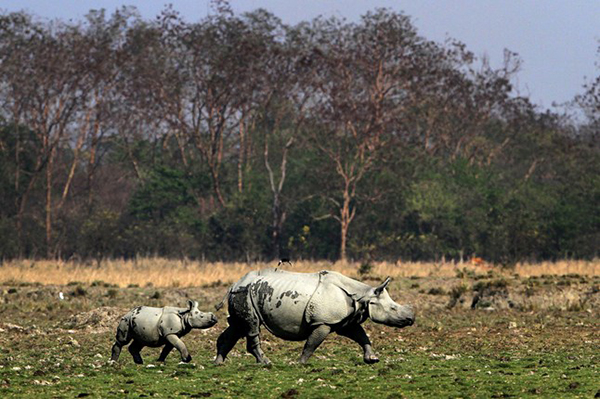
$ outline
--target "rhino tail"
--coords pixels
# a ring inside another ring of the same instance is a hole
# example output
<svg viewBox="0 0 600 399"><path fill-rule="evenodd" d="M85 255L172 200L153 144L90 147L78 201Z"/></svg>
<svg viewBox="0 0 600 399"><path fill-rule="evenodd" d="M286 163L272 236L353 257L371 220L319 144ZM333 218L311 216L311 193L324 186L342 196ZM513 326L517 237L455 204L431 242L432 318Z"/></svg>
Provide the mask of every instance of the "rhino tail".
<svg viewBox="0 0 600 399"><path fill-rule="evenodd" d="M224 305L225 301L229 299L232 289L233 285L231 286L230 286L226 293L220 302L217 304L215 306L216 311L220 310Z"/></svg>

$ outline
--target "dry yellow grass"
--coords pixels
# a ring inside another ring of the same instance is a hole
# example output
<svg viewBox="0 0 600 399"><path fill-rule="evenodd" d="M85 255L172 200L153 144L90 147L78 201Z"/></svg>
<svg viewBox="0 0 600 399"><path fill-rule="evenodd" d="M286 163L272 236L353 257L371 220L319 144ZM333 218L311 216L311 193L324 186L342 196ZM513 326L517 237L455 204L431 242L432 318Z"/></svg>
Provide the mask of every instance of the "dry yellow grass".
<svg viewBox="0 0 600 399"><path fill-rule="evenodd" d="M231 283L250 271L273 267L276 263L210 263L197 261L175 260L156 258L146 258L134 260L109 260L99 263L82 263L46 260L39 261L21 260L6 262L0 267L0 283L35 283L63 285L75 282L89 284L95 281L101 281L123 287L130 285L144 286L150 284L159 287L184 287L199 286L216 282ZM373 264L370 274L375 276L408 277L414 276L425 277L455 277L459 271L468 271L478 274L484 274L491 270L500 273L515 273L522 276L579 274L584 275L600 275L600 261L562 261L531 264L518 264L514 269L507 271L485 264L456 263L382 262ZM340 272L349 276L357 276L360 263L298 261L292 267L284 265L284 269L301 272L312 272L326 269Z"/></svg>

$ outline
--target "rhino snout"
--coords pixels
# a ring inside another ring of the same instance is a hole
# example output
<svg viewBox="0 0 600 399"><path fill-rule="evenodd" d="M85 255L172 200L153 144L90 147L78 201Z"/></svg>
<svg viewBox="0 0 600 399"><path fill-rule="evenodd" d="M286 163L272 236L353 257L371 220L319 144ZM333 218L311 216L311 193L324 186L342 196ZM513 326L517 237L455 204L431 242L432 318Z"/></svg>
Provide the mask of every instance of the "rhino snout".
<svg viewBox="0 0 600 399"><path fill-rule="evenodd" d="M413 306L407 306L406 308L406 312L404 318L405 323L406 321L406 325L410 326L414 324L415 320L415 313L413 308L411 307Z"/></svg>
<svg viewBox="0 0 600 399"><path fill-rule="evenodd" d="M218 320L216 316L215 315L211 313L207 313L202 316L203 322L205 324L209 327L210 327L216 324Z"/></svg>

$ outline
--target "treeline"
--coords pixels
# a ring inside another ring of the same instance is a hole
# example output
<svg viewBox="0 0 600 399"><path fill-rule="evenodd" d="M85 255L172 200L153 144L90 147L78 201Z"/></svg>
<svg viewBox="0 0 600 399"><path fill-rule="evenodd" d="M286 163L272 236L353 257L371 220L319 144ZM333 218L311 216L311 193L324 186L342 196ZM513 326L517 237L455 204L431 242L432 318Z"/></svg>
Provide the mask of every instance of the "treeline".
<svg viewBox="0 0 600 399"><path fill-rule="evenodd" d="M574 104L589 114L588 122L575 124L562 116L537 110L527 98L514 93L511 81L519 69L519 57L506 51L503 65L493 69L485 59L479 60L460 42L435 43L419 35L408 16L386 10L373 11L356 23L320 18L291 27L264 10L236 16L221 2L213 15L196 23L187 22L169 7L153 21L140 19L135 9L125 8L109 16L103 11L91 11L84 22L41 21L25 13L0 14L0 257L61 257L66 258L156 256L248 261L286 256L309 259L398 259L425 260L479 256L499 264L527 260L597 257L600 243L600 156L595 118L599 108L594 81Z"/></svg>

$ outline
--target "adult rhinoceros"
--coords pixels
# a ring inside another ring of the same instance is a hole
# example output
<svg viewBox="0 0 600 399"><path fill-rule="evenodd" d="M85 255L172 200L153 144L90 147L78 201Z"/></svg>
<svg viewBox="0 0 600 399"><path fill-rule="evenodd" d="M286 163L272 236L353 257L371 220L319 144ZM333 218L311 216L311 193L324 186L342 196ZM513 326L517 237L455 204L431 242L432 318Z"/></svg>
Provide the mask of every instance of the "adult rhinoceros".
<svg viewBox="0 0 600 399"><path fill-rule="evenodd" d="M276 336L286 340L298 341L307 340L299 361L304 364L317 348L332 331L349 338L360 344L364 351L364 362L375 363L379 361L372 349L371 342L360 324L369 318L375 322L401 328L413 324L415 317L411 306L400 306L392 300L386 290L390 277L378 287L373 287L335 272L323 271L316 273L298 273L269 269L249 273L231 287L221 302L215 307L219 310L227 298L230 315L228 319L229 327L218 337L216 364L221 364L239 339L245 336L247 340L247 351L256 357L258 363L270 364L261 349L259 335L261 325Z"/></svg>

